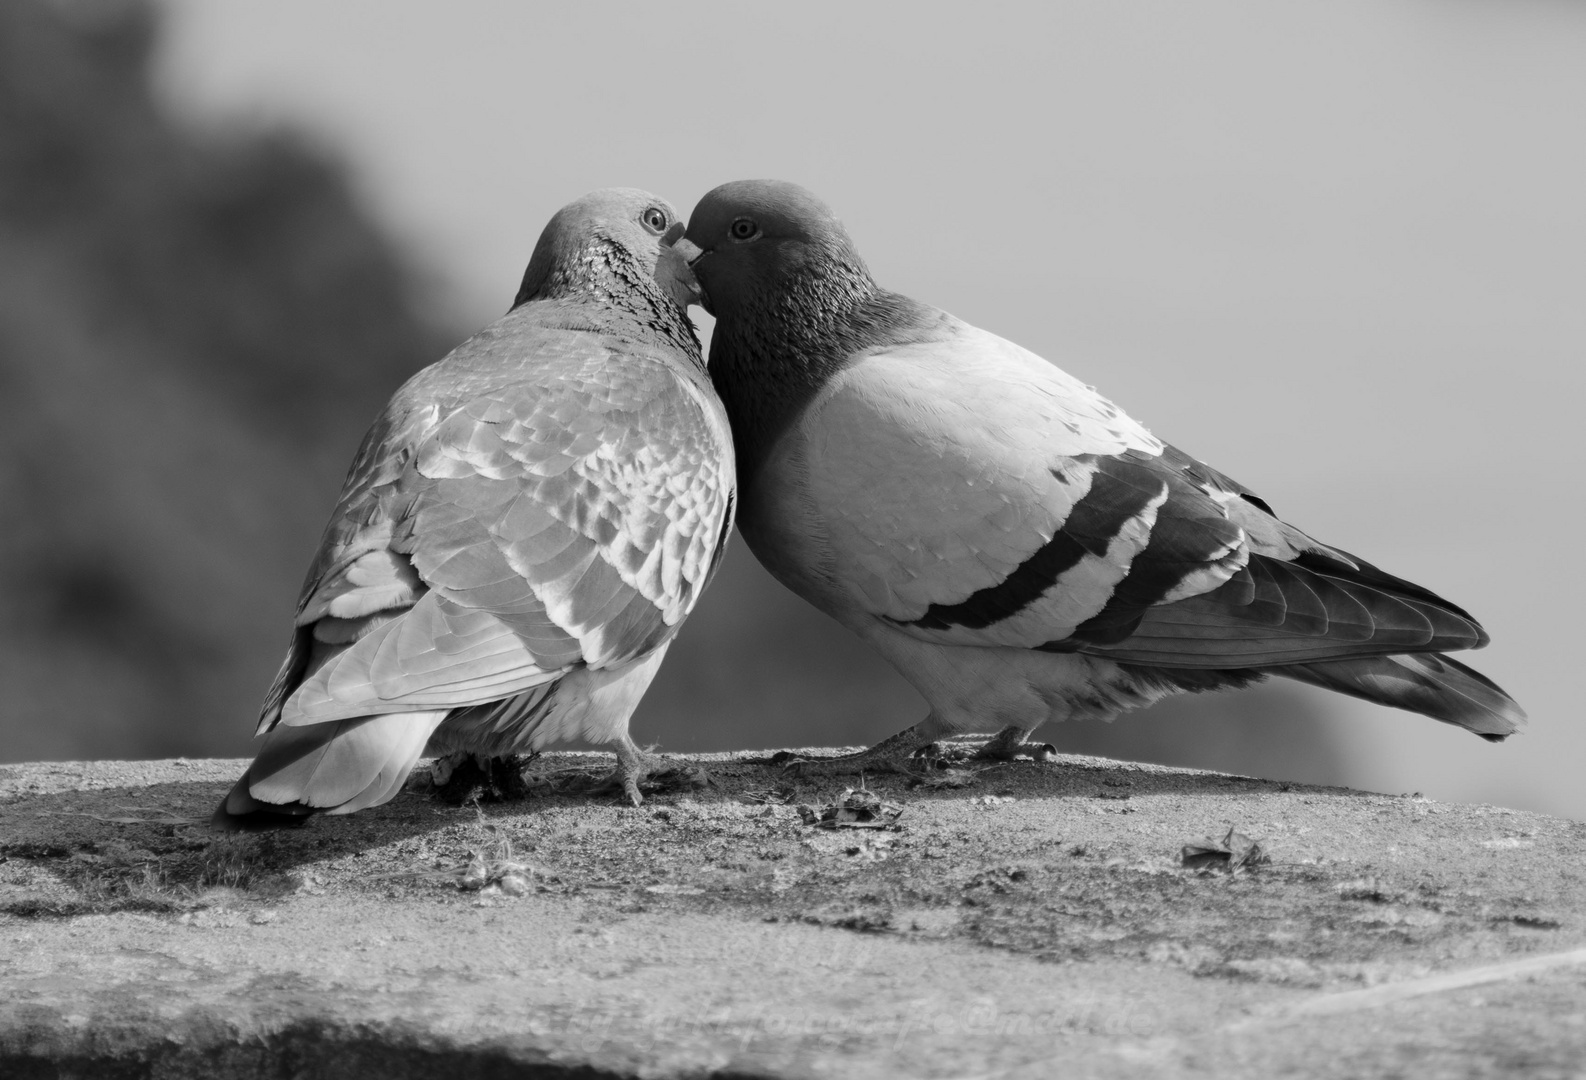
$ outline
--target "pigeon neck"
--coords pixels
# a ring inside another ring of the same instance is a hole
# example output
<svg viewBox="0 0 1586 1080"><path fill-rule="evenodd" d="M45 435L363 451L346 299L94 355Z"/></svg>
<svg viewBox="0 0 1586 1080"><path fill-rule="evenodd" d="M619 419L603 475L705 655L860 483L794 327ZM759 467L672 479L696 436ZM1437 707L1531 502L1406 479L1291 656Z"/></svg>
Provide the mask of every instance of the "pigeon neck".
<svg viewBox="0 0 1586 1080"><path fill-rule="evenodd" d="M527 302L556 301L570 302L582 312L593 306L602 311L601 331L642 340L660 338L683 351L696 366L703 367L699 338L685 311L669 297L656 280L653 271L623 245L601 238L584 245L576 257L551 264L537 282L527 279L514 302L514 309Z"/></svg>
<svg viewBox="0 0 1586 1080"><path fill-rule="evenodd" d="M941 320L941 313L900 295L879 288L862 265L840 263L782 280L774 293L752 297L738 310L720 314L714 330L708 370L727 411L734 435L740 484L747 484L779 439L829 380L864 354L917 338Z"/></svg>

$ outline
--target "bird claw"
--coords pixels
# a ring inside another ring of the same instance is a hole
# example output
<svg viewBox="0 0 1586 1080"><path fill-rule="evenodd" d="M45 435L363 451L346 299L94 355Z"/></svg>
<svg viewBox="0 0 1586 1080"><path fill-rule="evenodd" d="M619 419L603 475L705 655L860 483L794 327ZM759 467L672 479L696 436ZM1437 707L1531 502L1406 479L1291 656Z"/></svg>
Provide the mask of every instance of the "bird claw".
<svg viewBox="0 0 1586 1080"><path fill-rule="evenodd" d="M598 796L617 795L635 807L642 805L643 797L639 787L637 778L623 775L620 768L592 783L584 792L590 796Z"/></svg>
<svg viewBox="0 0 1586 1080"><path fill-rule="evenodd" d="M1026 741L1021 737L1005 738L999 734L977 749L970 757L974 760L990 760L1006 762L1029 760L1039 763L1056 761L1057 749L1053 744Z"/></svg>
<svg viewBox="0 0 1586 1080"><path fill-rule="evenodd" d="M625 759L620 753L618 764L609 774L593 783L586 793L592 796L615 795L626 800L631 806L638 807L644 802L639 785L650 773L649 762L640 754L637 759Z"/></svg>
<svg viewBox="0 0 1586 1080"><path fill-rule="evenodd" d="M654 793L704 790L715 783L706 769L696 763L674 763L669 759L657 756L642 755L637 762L626 762L620 759L617 768L589 789L591 794L618 794L636 807L642 804L643 796L640 785L644 784Z"/></svg>

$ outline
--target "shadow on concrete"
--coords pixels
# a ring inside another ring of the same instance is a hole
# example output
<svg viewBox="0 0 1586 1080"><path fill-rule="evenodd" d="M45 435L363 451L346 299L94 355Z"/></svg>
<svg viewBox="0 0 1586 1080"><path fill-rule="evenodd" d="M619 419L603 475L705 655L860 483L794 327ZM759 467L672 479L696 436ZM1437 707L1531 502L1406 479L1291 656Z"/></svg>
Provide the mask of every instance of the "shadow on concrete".
<svg viewBox="0 0 1586 1080"><path fill-rule="evenodd" d="M1073 802L1081 808L1162 793L1213 800L1242 792L1287 792L1298 785L1231 775L1148 768L1099 758L1065 757L1056 762L967 763L948 774L927 766L905 774L803 777L759 756L740 754L672 758L697 778L689 787L652 792L642 808L627 807L608 795L543 794L497 802L448 805L429 794L408 790L386 805L345 817L315 817L300 827L255 834L216 834L207 827L209 814L229 787L229 781L206 779L13 795L3 811L0 847L0 912L25 916L64 916L121 911L180 912L202 907L216 889L248 892L266 897L303 888L317 864L359 859L380 851L383 867L394 851L413 877L444 873L442 851L451 861L502 840L537 841L552 849L577 830L580 817L617 820L600 828L620 828L669 820L673 807L709 817L730 808L828 805L847 788L864 785L891 803L984 801L986 796ZM531 765L534 792L554 791L545 777L598 776L606 770L605 754L548 754ZM379 890L400 875L385 869L368 874L363 886ZM1054 820L1071 816L1072 810L1054 808ZM130 764L168 770L168 762ZM219 776L221 763L198 763ZM709 780L698 782L699 765Z"/></svg>

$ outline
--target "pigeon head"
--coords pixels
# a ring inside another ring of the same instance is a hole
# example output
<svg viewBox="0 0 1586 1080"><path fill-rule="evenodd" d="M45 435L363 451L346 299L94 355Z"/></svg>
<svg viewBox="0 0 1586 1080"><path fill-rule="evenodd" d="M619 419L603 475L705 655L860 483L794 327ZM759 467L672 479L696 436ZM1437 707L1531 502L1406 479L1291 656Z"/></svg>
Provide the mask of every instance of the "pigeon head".
<svg viewBox="0 0 1586 1080"><path fill-rule="evenodd" d="M777 180L743 180L722 185L707 193L696 206L679 248L699 281L705 308L718 318L733 318L753 308L775 306L776 298L805 285L820 295L823 309L846 298L858 300L875 289L858 251L839 220L822 201L799 185Z"/></svg>
<svg viewBox="0 0 1586 1080"><path fill-rule="evenodd" d="M684 231L680 215L669 202L651 193L635 188L610 188L594 191L565 206L552 217L538 239L513 306L536 300L548 300L594 294L608 297L639 284L632 272L636 267L681 309L698 300L697 287L684 259L672 248Z"/></svg>
<svg viewBox="0 0 1586 1080"><path fill-rule="evenodd" d="M747 484L775 440L828 380L864 351L913 340L935 332L943 314L877 286L842 224L821 200L797 185L773 179L727 183L708 192L695 207L685 235L675 246L697 278L704 307L717 318L707 369L732 422L740 482Z"/></svg>

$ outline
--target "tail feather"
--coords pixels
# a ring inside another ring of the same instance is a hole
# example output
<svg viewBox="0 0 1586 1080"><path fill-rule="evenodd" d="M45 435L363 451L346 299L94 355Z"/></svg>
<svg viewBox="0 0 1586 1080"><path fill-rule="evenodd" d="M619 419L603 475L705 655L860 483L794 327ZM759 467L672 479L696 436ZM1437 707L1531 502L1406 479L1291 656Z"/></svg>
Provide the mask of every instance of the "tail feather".
<svg viewBox="0 0 1586 1080"><path fill-rule="evenodd" d="M395 795L417 761L430 735L447 715L446 710L376 715L296 727L280 726L270 732L258 756L217 810L211 824L227 831L262 829L299 824L313 813L345 814L383 803Z"/></svg>
<svg viewBox="0 0 1586 1080"><path fill-rule="evenodd" d="M1502 741L1526 722L1526 712L1496 684L1473 669L1438 653L1388 655L1274 667L1268 672L1381 704L1414 712L1461 727L1491 741Z"/></svg>

